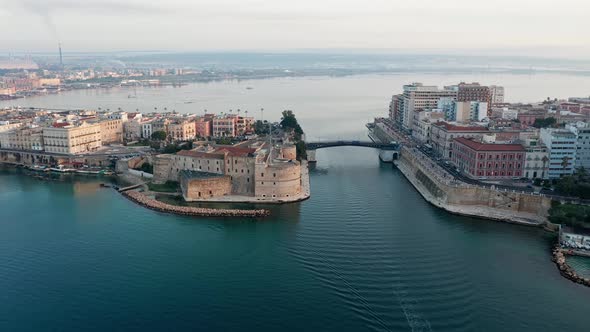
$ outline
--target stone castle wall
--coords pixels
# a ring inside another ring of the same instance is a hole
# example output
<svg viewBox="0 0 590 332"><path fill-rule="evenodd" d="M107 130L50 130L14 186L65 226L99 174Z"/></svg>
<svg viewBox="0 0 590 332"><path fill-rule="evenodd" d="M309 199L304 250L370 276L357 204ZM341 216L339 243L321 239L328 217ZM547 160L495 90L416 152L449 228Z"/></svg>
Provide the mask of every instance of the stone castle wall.
<svg viewBox="0 0 590 332"><path fill-rule="evenodd" d="M291 162L287 163L273 164L268 165L260 164L256 164L256 172L255 176L256 180L255 191L255 196L260 197L290 197L299 194L301 190L301 167L299 162Z"/></svg>
<svg viewBox="0 0 590 332"><path fill-rule="evenodd" d="M461 214L522 223L540 225L546 222L549 209L551 205L551 199L545 196L523 192L494 189L466 184L457 182L437 171L436 166L430 160L422 160L405 147L401 152L401 157L396 163L399 169L422 195L429 202L450 212Z"/></svg>
<svg viewBox="0 0 590 332"><path fill-rule="evenodd" d="M217 177L197 178L189 178L182 176L180 183L184 199L187 201L192 201L216 197L227 195L231 194L232 186L230 177L226 175L222 175Z"/></svg>

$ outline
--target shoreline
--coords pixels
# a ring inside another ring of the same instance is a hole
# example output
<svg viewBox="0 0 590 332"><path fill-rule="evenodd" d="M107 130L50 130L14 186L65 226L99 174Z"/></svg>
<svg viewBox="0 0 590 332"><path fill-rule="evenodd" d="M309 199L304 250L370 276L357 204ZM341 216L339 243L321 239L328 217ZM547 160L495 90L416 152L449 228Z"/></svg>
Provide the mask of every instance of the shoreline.
<svg viewBox="0 0 590 332"><path fill-rule="evenodd" d="M475 208L469 206L459 207L450 206L449 204L444 204L428 193L415 178L411 176L411 172L397 160L394 164L407 180L422 197L423 199L433 206L452 214L488 220L505 222L513 224L534 227L541 227L545 225L546 221L535 221L535 216L531 214L526 216L516 217L513 212L501 213L497 209L486 207L475 207L479 210L472 210Z"/></svg>

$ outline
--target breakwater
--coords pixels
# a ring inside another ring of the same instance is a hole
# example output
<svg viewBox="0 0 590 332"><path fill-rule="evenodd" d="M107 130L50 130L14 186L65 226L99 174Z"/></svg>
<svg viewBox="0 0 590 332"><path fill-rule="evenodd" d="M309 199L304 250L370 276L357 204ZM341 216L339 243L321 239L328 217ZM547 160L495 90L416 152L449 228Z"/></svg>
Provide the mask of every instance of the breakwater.
<svg viewBox="0 0 590 332"><path fill-rule="evenodd" d="M246 210L244 209L221 209L201 208L173 205L161 202L151 198L138 191L129 190L121 192L122 195L134 202L147 208L160 212L189 216L212 217L249 217L253 218L262 217L270 216L270 211L265 209Z"/></svg>
<svg viewBox="0 0 590 332"><path fill-rule="evenodd" d="M574 282L590 287L590 278L585 278L577 274L573 268L567 264L566 260L566 256L567 250L557 247L556 246L553 250L552 260L555 262L562 276Z"/></svg>

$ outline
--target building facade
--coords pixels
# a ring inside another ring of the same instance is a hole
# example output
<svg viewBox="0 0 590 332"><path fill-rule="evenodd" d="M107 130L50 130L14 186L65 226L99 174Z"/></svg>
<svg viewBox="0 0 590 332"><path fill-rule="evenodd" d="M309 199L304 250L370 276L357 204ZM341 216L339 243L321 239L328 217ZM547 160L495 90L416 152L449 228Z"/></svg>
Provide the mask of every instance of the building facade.
<svg viewBox="0 0 590 332"><path fill-rule="evenodd" d="M437 108L439 100L442 98L456 98L457 92L450 90L442 90L435 86L426 86L421 83L411 83L413 84L403 86L403 93L399 99L394 103L397 108L397 118L401 121L400 125L407 130L411 130L412 123L414 118L413 114L415 110L431 110Z"/></svg>
<svg viewBox="0 0 590 332"><path fill-rule="evenodd" d="M577 138L575 134L568 130L562 129L542 128L540 132L540 136L543 143L547 146L549 162L548 177L552 179L561 177L565 175L570 175L574 173L577 148Z"/></svg>
<svg viewBox="0 0 590 332"><path fill-rule="evenodd" d="M454 139L452 146L453 151L451 161L463 172L470 177L482 179L486 178L493 179L502 179L519 178L523 176L523 172L525 155L525 150L521 144L505 144L485 143L477 140L461 137Z"/></svg>
<svg viewBox="0 0 590 332"><path fill-rule="evenodd" d="M102 146L101 124L89 124L85 122L78 126L72 125L68 123L56 124L52 127L43 128L43 141L46 152L62 154L81 154L96 151Z"/></svg>
<svg viewBox="0 0 590 332"><path fill-rule="evenodd" d="M467 102L472 101L483 102L487 103L488 107L488 116L491 116L491 112L490 91L489 87L480 85L479 83L467 83L461 82L457 87L457 102Z"/></svg>
<svg viewBox="0 0 590 332"><path fill-rule="evenodd" d="M449 158L450 160L452 156L451 143L454 139L459 137L474 138L480 138L484 135L489 133L488 128L477 126L461 126L444 122L433 123L430 129L431 133L431 140L434 151L444 158Z"/></svg>

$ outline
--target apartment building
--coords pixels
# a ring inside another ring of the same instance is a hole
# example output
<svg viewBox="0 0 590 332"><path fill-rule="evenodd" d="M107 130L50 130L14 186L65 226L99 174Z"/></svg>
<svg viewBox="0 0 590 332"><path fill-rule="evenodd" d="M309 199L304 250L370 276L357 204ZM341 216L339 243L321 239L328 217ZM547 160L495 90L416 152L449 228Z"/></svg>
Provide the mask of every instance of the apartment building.
<svg viewBox="0 0 590 332"><path fill-rule="evenodd" d="M445 122L438 122L433 124L432 123L430 136L434 151L436 152L444 158L451 158L452 156L451 143L454 139L459 137L474 138L480 138L484 135L489 133L487 128L479 126L462 126Z"/></svg>
<svg viewBox="0 0 590 332"><path fill-rule="evenodd" d="M43 128L43 140L45 151L49 153L70 154L81 154L96 151L102 146L101 124L89 124L85 122L80 125L73 125L69 123L56 123L51 127Z"/></svg>
<svg viewBox="0 0 590 332"><path fill-rule="evenodd" d="M522 177L524 165L525 154L525 150L521 144L508 144L486 143L480 140L471 138L460 137L454 139L452 145L452 162L465 174L473 178L508 179L518 177Z"/></svg>
<svg viewBox="0 0 590 332"><path fill-rule="evenodd" d="M575 166L577 147L577 135L569 130L564 129L542 128L540 132L540 136L543 143L547 146L549 162L548 177L551 179L573 174Z"/></svg>

